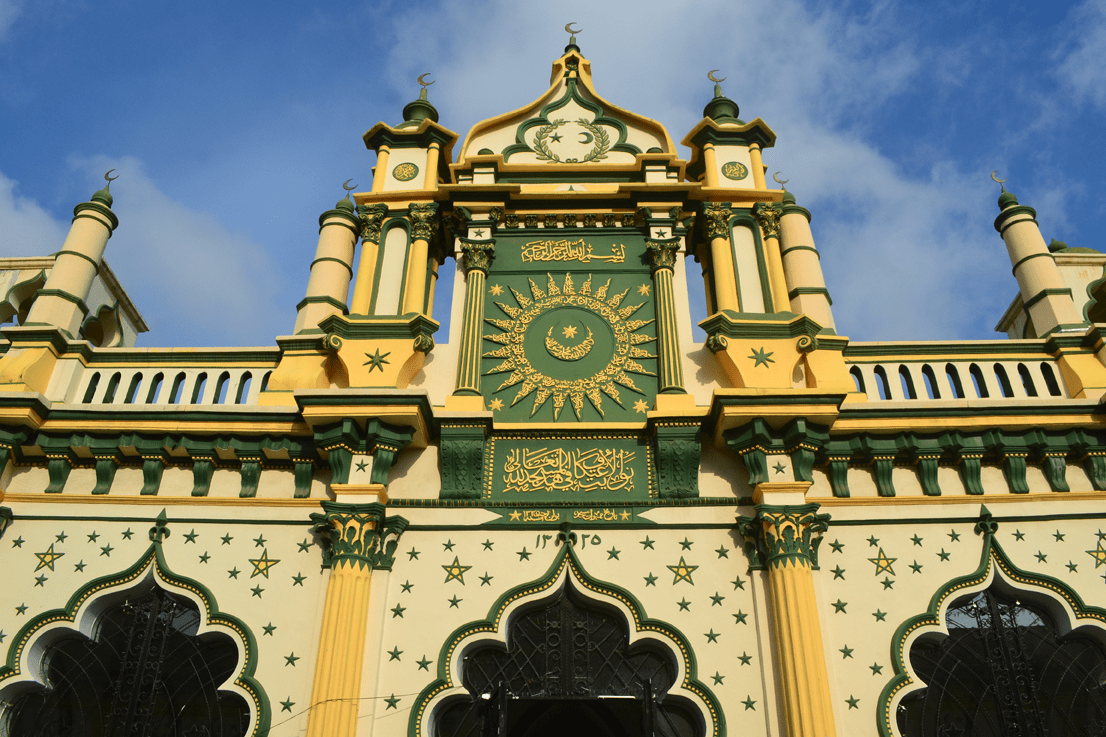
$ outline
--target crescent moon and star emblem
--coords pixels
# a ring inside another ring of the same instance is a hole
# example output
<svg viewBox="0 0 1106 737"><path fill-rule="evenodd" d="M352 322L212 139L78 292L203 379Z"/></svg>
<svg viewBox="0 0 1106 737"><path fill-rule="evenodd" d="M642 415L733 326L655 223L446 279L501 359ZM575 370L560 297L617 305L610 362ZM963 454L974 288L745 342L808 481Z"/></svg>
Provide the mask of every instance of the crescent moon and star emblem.
<svg viewBox="0 0 1106 737"><path fill-rule="evenodd" d="M425 73L420 75L417 79L418 84L424 87L427 87L435 83L436 80L428 82L424 79L432 73Z"/></svg>
<svg viewBox="0 0 1106 737"><path fill-rule="evenodd" d="M565 25L565 31L573 35L582 31L582 29L577 29L575 30L570 27L576 24L575 22L570 22Z"/></svg>
<svg viewBox="0 0 1106 737"><path fill-rule="evenodd" d="M569 347L561 344L553 336L554 327L550 327L544 342L546 349L553 357L565 361L577 361L588 355L595 343L591 329L587 327L587 336L578 345ZM564 327L561 332L565 338L575 338L578 327L570 325Z"/></svg>

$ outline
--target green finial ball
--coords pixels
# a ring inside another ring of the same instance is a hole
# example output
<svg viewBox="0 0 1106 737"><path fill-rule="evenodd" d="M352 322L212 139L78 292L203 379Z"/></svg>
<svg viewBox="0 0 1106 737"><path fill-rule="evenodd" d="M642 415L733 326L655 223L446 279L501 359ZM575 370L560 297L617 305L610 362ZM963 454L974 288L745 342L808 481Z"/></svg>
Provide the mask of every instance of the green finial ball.
<svg viewBox="0 0 1106 737"><path fill-rule="evenodd" d="M998 197L998 206L1002 209L1018 204L1018 201L1015 195L1009 192L1005 191Z"/></svg>

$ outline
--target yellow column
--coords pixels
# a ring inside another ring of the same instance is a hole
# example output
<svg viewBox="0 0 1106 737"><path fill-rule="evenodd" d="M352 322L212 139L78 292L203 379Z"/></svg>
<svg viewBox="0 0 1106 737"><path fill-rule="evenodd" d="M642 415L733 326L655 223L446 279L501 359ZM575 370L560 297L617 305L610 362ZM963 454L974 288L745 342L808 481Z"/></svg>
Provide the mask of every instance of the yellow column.
<svg viewBox="0 0 1106 737"><path fill-rule="evenodd" d="M781 208L777 205L772 205L764 203L757 203L753 209L753 214L757 219L762 231L766 262L772 294L773 308L774 312L790 311L790 307L780 248L779 235Z"/></svg>
<svg viewBox="0 0 1106 737"><path fill-rule="evenodd" d="M433 236L436 224L435 219L438 207L435 203L418 204L413 202L409 208L412 230L412 240L408 254L403 302L401 310L402 314L425 312L429 243Z"/></svg>
<svg viewBox="0 0 1106 737"><path fill-rule="evenodd" d="M482 327L484 319L485 283L488 270L494 257L495 240L475 241L461 238L462 261L466 274L466 287L461 342L456 387L453 395L480 397L480 370ZM477 405L483 410L482 398Z"/></svg>
<svg viewBox="0 0 1106 737"><path fill-rule="evenodd" d="M362 245L354 291L349 310L351 314L365 315L369 313L372 297L378 257L380 235L383 223L388 213L387 205L377 204L366 209L361 216L361 231Z"/></svg>
<svg viewBox="0 0 1106 737"><path fill-rule="evenodd" d="M337 203L334 209L324 212L319 220L320 228L316 256L311 265L309 280L305 297L297 306L297 317L294 333L317 328L320 321L333 314L343 314L347 309L346 300L353 273L352 264L359 228L359 222L352 202L346 199Z"/></svg>
<svg viewBox="0 0 1106 737"><path fill-rule="evenodd" d="M672 281L676 256L679 249L679 238L663 240L646 240L646 255L650 264L654 285L657 337L658 367L658 394L685 394L678 341L675 311L675 299Z"/></svg>
<svg viewBox="0 0 1106 737"><path fill-rule="evenodd" d="M384 185L386 179L388 162L390 151L388 145L382 145L377 151L377 163L374 172L372 191L378 193L383 191Z"/></svg>
<svg viewBox="0 0 1106 737"><path fill-rule="evenodd" d="M706 187L719 187L717 161L715 148L713 143L705 143L702 149L704 165L704 183Z"/></svg>
<svg viewBox="0 0 1106 737"><path fill-rule="evenodd" d="M730 243L730 229L729 220L732 214L729 202L723 203L704 203L703 213L705 221L706 235L710 241L711 261L711 272L714 281L712 291L716 311L730 310L736 312L740 311L735 275L732 247Z"/></svg>
<svg viewBox="0 0 1106 737"><path fill-rule="evenodd" d="M437 190L438 186L438 166L440 155L440 146L436 141L429 145L426 162L426 169L424 183L424 188L431 191Z"/></svg>
<svg viewBox="0 0 1106 737"><path fill-rule="evenodd" d="M749 148L753 178L756 189L761 190L766 189L765 168L762 161L761 148L758 143L750 143Z"/></svg>
<svg viewBox="0 0 1106 737"><path fill-rule="evenodd" d="M739 530L755 549L751 556L751 568L768 570L769 599L773 629L776 665L780 676L786 734L790 737L833 737L836 733L826 665L811 570L815 554L811 541L812 536L824 532L829 516L817 514L818 504L764 504L765 499L805 501L803 490L810 486L809 482L758 483L754 495L756 516L752 518L738 517Z"/></svg>
<svg viewBox="0 0 1106 737"><path fill-rule="evenodd" d="M310 737L356 737L364 652L367 633L371 573L374 568L391 568L400 536L409 523L402 517L385 518L385 506L377 502L366 504L345 504L323 501L324 512L310 515L316 531L323 536L326 546L323 563L332 569L328 583L306 735Z"/></svg>

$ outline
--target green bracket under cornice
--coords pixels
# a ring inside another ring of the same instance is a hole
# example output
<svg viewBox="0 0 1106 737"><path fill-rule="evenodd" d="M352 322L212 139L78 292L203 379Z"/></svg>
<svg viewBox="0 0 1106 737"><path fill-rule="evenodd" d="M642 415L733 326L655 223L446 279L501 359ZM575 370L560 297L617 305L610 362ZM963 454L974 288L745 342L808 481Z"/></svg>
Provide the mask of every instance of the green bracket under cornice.
<svg viewBox="0 0 1106 737"><path fill-rule="evenodd" d="M790 339L804 336L813 341L812 350L826 350L843 351L848 344L848 337L837 337L831 329L825 328L806 315L797 315L790 312L768 313L741 313L728 310L723 310L708 317L698 324L710 337L723 336L729 339Z"/></svg>
<svg viewBox="0 0 1106 737"><path fill-rule="evenodd" d="M698 477L701 454L701 442L702 426L700 422L654 420L649 421L653 431L654 454L657 484L657 493L660 498L693 498L699 496Z"/></svg>
<svg viewBox="0 0 1106 737"><path fill-rule="evenodd" d="M743 457L750 475L749 484L753 486L769 481L768 466L768 455L790 455L796 481L813 482L812 473L817 453L829 439L829 428L811 423L804 418L796 418L778 430L772 429L765 420L758 418L742 426L725 432L724 438L728 448Z"/></svg>
<svg viewBox="0 0 1106 737"><path fill-rule="evenodd" d="M374 458L373 468L370 478L370 483L387 484L389 472L400 450L410 444L414 429L394 426L374 418L367 419L364 431L357 420L348 418L337 423L318 429L315 434L315 446L322 451L326 451L332 474L331 483L348 483L353 454L371 454Z"/></svg>
<svg viewBox="0 0 1106 737"><path fill-rule="evenodd" d="M213 477L215 466L212 458L196 457L193 460L193 478L194 484L191 496L207 496L210 489L210 485Z"/></svg>
<svg viewBox="0 0 1106 737"><path fill-rule="evenodd" d="M441 499L481 499L484 483L486 438L490 430L490 423L481 423L472 420L464 424L450 424L443 421L441 428Z"/></svg>

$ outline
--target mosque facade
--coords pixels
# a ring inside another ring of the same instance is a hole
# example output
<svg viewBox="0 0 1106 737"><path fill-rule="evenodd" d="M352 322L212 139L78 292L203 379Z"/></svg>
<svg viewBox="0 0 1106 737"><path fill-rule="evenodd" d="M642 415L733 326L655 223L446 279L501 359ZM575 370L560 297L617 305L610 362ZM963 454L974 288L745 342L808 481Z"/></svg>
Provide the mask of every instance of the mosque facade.
<svg viewBox="0 0 1106 737"><path fill-rule="evenodd" d="M118 223L107 186L76 207L69 236L54 255L1 262L0 431L0 735L138 735L372 737L548 737L581 730L606 737L1100 735L1106 724L1106 435L1099 406L1106 388L1104 326L1096 321L1106 256L1043 240L1033 209L1002 189L992 247L1007 247L1019 293L998 327L1009 340L856 343L835 323L820 258L813 236L810 211L765 176L776 133L759 117L746 122L717 83L700 122L683 138L685 161L664 125L613 105L595 90L590 63L572 39L534 103L476 124L460 144L423 92L396 125L377 123L363 137L376 159L371 186L326 210L295 325L266 348L135 348L145 323L102 258ZM453 281L448 336L432 317L438 280Z"/></svg>

